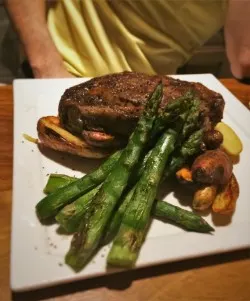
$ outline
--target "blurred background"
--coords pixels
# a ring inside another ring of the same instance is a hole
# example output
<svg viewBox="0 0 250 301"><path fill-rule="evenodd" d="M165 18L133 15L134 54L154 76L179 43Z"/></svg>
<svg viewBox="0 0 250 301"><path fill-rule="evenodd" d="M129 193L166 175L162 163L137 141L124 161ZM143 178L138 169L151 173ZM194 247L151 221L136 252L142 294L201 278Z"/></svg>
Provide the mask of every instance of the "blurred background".
<svg viewBox="0 0 250 301"><path fill-rule="evenodd" d="M198 51L195 54L187 64L178 70L178 73L182 74L203 73L211 73L220 78L228 78L232 77L228 61L225 52L223 30L221 30L215 35ZM11 83L14 78L20 78L24 77L23 73L20 67L23 59L19 52L19 44L18 39L9 20L3 4L3 0L0 0L0 83Z"/></svg>

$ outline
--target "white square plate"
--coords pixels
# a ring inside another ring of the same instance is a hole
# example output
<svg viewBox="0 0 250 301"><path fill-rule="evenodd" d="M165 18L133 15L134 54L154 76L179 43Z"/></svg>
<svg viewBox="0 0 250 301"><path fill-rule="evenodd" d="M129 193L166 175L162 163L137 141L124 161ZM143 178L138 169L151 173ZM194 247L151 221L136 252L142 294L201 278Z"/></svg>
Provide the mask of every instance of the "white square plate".
<svg viewBox="0 0 250 301"><path fill-rule="evenodd" d="M102 275L113 271L106 271L106 256L110 246L105 246L81 272L76 274L64 263L64 256L69 247L71 236L67 236L57 233L58 225L41 225L35 213L35 205L43 196L43 189L47 180L47 174L56 172L79 176L82 174L80 170L85 173L98 164L92 160L65 158L59 153L48 152L44 155L39 151L36 145L25 140L22 135L25 133L37 138L36 125L40 117L48 115L56 115L60 98L66 88L82 82L88 79L55 79L51 80L14 80L14 158L13 191L12 232L11 243L11 288L15 291L21 291ZM154 221L143 246L137 263L138 267L173 261L244 248L250 246L250 187L249 183L250 175L250 115L247 109L213 76L209 74L202 74L198 75L179 75L174 77L189 81L200 82L209 88L222 94L226 102L224 121L231 125L240 137L244 145L239 164L233 167L240 186L240 196L237 203L236 211L230 221L218 221L210 214L204 217L215 229L214 234L203 234L187 232L175 226L158 221ZM167 198L169 202L182 206L171 193ZM79 170L72 170L73 165Z"/></svg>

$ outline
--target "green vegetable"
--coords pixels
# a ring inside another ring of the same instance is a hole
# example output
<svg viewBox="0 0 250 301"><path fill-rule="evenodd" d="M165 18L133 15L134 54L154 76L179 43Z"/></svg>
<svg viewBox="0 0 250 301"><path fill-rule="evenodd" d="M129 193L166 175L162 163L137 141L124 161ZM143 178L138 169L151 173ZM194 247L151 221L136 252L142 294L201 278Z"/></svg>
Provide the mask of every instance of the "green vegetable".
<svg viewBox="0 0 250 301"><path fill-rule="evenodd" d="M53 173L49 175L46 185L44 189L44 193L48 194L53 193L60 188L61 188L69 184L78 180L79 180L79 178L73 177L67 175L61 174L55 174ZM49 188L49 189L47 188L48 186ZM58 178L58 182L57 180Z"/></svg>
<svg viewBox="0 0 250 301"><path fill-rule="evenodd" d="M100 188L102 184L100 184L100 185L96 187L70 204L62 208L56 216L56 220L68 233L72 233L77 231L86 211L90 209L92 205L92 201L94 196L96 195Z"/></svg>
<svg viewBox="0 0 250 301"><path fill-rule="evenodd" d="M189 137L182 145L179 150L174 153L172 157L165 170L163 179L165 179L170 176L174 175L185 163L188 158L200 152L200 146L202 141L203 135L203 129L200 129L195 132L189 136Z"/></svg>
<svg viewBox="0 0 250 301"><path fill-rule="evenodd" d="M79 230L73 237L70 249L65 258L66 263L72 267L76 271L80 271L94 253L98 246L106 226L112 214L114 209L127 185L129 177L140 157L149 139L151 130L154 122L156 118L159 105L162 98L162 84L159 84L154 91L147 102L135 129L131 136L125 149L123 150L120 158L112 170L106 178L102 186L94 198L92 204L92 210L89 210L81 222Z"/></svg>
<svg viewBox="0 0 250 301"><path fill-rule="evenodd" d="M168 203L163 201L155 200L152 209L151 215L155 218L161 219L161 220L166 222L170 221L176 224L186 230L197 232L207 233L215 230L201 217L197 214L183 209L177 206ZM136 186L134 186L127 194L124 198L123 202L119 207L112 218L104 236L103 243L106 244L110 242L114 238L118 231L125 212L132 199Z"/></svg>
<svg viewBox="0 0 250 301"><path fill-rule="evenodd" d="M165 171L165 176L164 174L163 180L172 175L180 168L184 165L188 157L190 157L200 151L200 146L202 141L203 135L203 131L204 130L200 129L190 135L187 140L183 142L184 136L178 137L179 150L180 151L176 150L170 160ZM139 179L145 167L147 160L150 155L151 151L150 151L138 162L137 167L131 176L130 182L133 184ZM189 119L188 122L190 122L190 113L186 112L178 116L178 120L175 120L176 124L175 125L177 132L183 132L183 123L186 124L186 119ZM191 109L191 115L193 116L194 112ZM160 124L158 124L158 128L160 129ZM189 101L192 105L193 102Z"/></svg>
<svg viewBox="0 0 250 301"><path fill-rule="evenodd" d="M108 243L114 238L118 231L125 212L127 208L130 203L133 196L135 189L135 185L126 195L122 201L121 205L119 206L115 212L115 213L110 221L110 222L105 232L104 238L103 239L103 243L106 244Z"/></svg>
<svg viewBox="0 0 250 301"><path fill-rule="evenodd" d="M180 150L180 154L185 158L191 157L192 156L200 152L200 147L202 142L203 136L203 129L199 129L191 134L188 138L182 145Z"/></svg>
<svg viewBox="0 0 250 301"><path fill-rule="evenodd" d="M61 188L50 194L42 199L36 206L37 215L40 219L44 219L55 216L60 209L70 202L89 191L104 181L107 176L115 165L121 154L121 151L118 151L111 156L97 169L91 173L88 174L78 180L68 184L68 185Z"/></svg>
<svg viewBox="0 0 250 301"><path fill-rule="evenodd" d="M154 203L153 212L153 216L160 219L164 221L171 221L175 223L183 228L187 230L198 232L208 233L209 232L214 231L214 229L200 216L199 215L168 203L162 201L158 201Z"/></svg>
<svg viewBox="0 0 250 301"><path fill-rule="evenodd" d="M190 108L188 116L183 128L182 132L182 136L185 138L187 137L199 128L199 121L200 109L199 111L200 101L197 99L193 99L192 102L191 108Z"/></svg>
<svg viewBox="0 0 250 301"><path fill-rule="evenodd" d="M63 187L79 179L76 178L67 176L68 175L56 174L50 174L49 178L45 187L44 190L43 190L45 194L49 194L54 192L58 189Z"/></svg>
<svg viewBox="0 0 250 301"><path fill-rule="evenodd" d="M196 99L192 100L192 104L187 117L186 121L184 125L181 133L178 138L178 142L179 148L175 151L166 167L163 179L164 181L168 177L176 173L186 162L188 158L194 155L199 153L201 149L200 148L202 142L203 136L203 128L199 129L199 116L200 112L199 108L200 104L200 101Z"/></svg>
<svg viewBox="0 0 250 301"><path fill-rule="evenodd" d="M169 156L174 149L177 134L178 133L172 130L167 130L160 138L149 157L142 175L137 184L131 200L128 205L125 212L117 235L114 240L111 250L108 256L108 264L126 267L133 266L137 258L145 237L147 228L149 223L151 210L165 166L167 160Z"/></svg>
<svg viewBox="0 0 250 301"><path fill-rule="evenodd" d="M155 203L152 209L152 216L161 219L162 221L166 221L170 220L183 228L187 230L206 233L214 230L204 219L197 214L183 209L163 201L155 200ZM85 211L89 209L92 201L92 194L96 195L96 187L94 189L78 199L69 205L65 206L58 214L55 218L58 222L67 232L72 233L77 231ZM112 218L108 227L107 228L103 241L106 243L113 239L119 229L123 215L133 195L135 189L135 185L126 195ZM48 179L47 185L52 188L47 193L54 192L57 188L58 182L61 186L67 185L70 180L72 182L78 180L74 177L70 177L65 175L51 174ZM57 182L57 178L61 180ZM89 202L85 200L88 198Z"/></svg>
<svg viewBox="0 0 250 301"><path fill-rule="evenodd" d="M168 102L166 106L162 112L160 114L156 120L152 131L152 135L153 137L161 131L163 131L169 123L173 123L182 113L188 111L188 109L192 106L193 102L194 94L190 91L187 92L187 93L180 97L175 99L172 101Z"/></svg>

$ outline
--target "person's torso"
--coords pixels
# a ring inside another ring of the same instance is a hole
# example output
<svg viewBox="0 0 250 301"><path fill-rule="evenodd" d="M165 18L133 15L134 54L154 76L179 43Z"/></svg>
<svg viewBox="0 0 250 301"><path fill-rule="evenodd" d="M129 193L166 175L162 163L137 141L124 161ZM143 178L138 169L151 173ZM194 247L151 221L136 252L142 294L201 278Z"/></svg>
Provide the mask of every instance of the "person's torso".
<svg viewBox="0 0 250 301"><path fill-rule="evenodd" d="M77 76L97 76L109 73L128 70L151 73L166 74L175 73L176 69L183 64L190 58L194 51L222 27L227 6L227 0L126 0L62 0L57 2L49 9L48 18L48 26L53 39L64 60L66 66L70 72Z"/></svg>

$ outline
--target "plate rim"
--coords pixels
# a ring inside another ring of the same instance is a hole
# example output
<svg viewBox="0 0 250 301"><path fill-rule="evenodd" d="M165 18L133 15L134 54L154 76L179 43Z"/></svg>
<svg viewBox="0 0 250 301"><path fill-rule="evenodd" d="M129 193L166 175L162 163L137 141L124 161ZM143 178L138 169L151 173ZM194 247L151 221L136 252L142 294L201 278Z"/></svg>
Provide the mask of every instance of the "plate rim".
<svg viewBox="0 0 250 301"><path fill-rule="evenodd" d="M13 122L13 162L12 195L11 225L11 247L14 243L14 234L12 230L16 222L15 217L15 203L17 202L17 198L15 194L16 183L15 178L15 174L18 172L16 162L16 157L15 153L17 148L16 149L17 138L16 134L17 118L17 95L16 97L17 90L17 86L24 81L27 83L27 81L60 81L64 80L67 81L70 79L15 79L13 82L13 99L14 103ZM67 279L55 281L48 283L42 283L41 285L21 286L15 283L13 266L14 266L15 255L16 251L11 249L11 271L10 275L11 285L11 289L16 292L18 292L41 288L64 283L69 282L77 281L81 279L93 278L102 275L104 276L108 273L102 273L90 276L84 277L83 276L77 277L72 276ZM195 77L200 78L205 76L212 78L219 84L221 89L232 98L234 103L238 110L240 110L243 117L248 118L250 117L249 113L250 113L247 109L235 95L230 91L213 75L209 73L204 74L188 74L168 75L175 78L188 78ZM250 239L244 244L242 242L241 247L235 249L241 249L250 246ZM204 254L199 255L195 254L195 255L183 259L200 257L207 256ZM172 262L182 260L181 258L176 258L178 259L169 261L165 259L161 263ZM87 78L77 78L77 81L82 82L90 79L89 77ZM243 128L243 130L247 133L248 139L250 136L250 130ZM158 262L145 265L148 266L152 266L156 264L161 264ZM208 254L207 255L221 253L216 251ZM232 251L232 249L227 249L222 252L227 252ZM136 269L144 266L139 266L134 268ZM202 82L201 80L197 80L197 82ZM72 79L73 82L76 79ZM118 272L117 270L114 272Z"/></svg>

